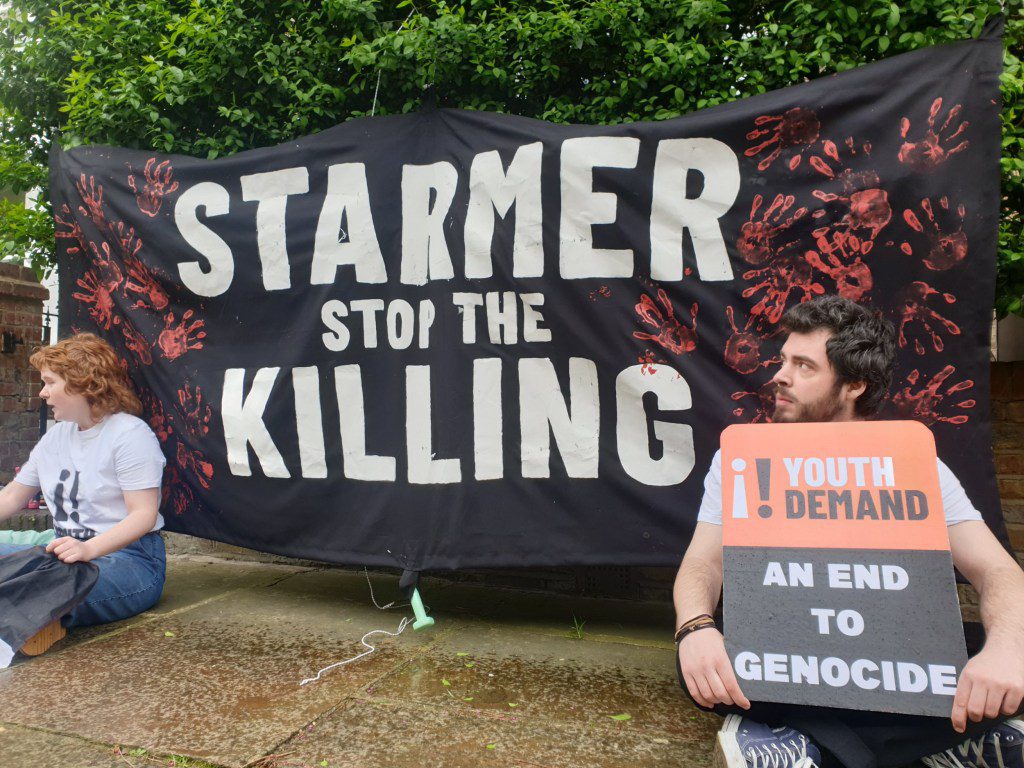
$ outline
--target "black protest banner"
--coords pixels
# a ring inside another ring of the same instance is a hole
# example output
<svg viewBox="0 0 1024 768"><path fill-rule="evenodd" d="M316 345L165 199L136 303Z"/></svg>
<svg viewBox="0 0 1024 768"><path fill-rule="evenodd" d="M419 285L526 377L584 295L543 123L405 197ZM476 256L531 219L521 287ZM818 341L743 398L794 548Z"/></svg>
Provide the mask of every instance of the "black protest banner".
<svg viewBox="0 0 1024 768"><path fill-rule="evenodd" d="M292 142L211 161L99 146L54 153L51 174L62 283L61 328L97 331L121 349L169 460L164 506L168 528L263 550L339 562L426 568L603 563L676 564L693 529L705 471L725 425L768 418L767 393L783 310L813 296L835 291L885 311L900 328L900 361L891 413L933 425L943 453L995 527L1001 527L989 456L987 334L993 292L997 203L999 38L992 29L980 40L920 51L802 85L669 121L612 126L559 126L525 118L444 109L356 121Z"/></svg>
<svg viewBox="0 0 1024 768"><path fill-rule="evenodd" d="M841 423L733 425L724 432L722 442L724 613L726 646L743 691L749 699L949 717L959 675L967 659L947 530L947 517L961 512L944 510L943 501L950 479L940 480L932 433L915 421Z"/></svg>

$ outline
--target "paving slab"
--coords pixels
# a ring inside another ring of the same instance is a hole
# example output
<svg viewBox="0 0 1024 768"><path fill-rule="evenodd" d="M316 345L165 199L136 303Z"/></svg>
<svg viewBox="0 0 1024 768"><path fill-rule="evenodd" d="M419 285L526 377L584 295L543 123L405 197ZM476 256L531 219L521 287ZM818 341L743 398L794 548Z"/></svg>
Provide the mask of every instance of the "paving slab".
<svg viewBox="0 0 1024 768"><path fill-rule="evenodd" d="M5 723L0 725L0 759L4 768L40 768L47 766L66 768L127 768L111 746L94 744L81 739L48 732L35 730Z"/></svg>
<svg viewBox="0 0 1024 768"><path fill-rule="evenodd" d="M677 739L639 729L630 721L597 725L556 721L543 717L528 717L485 710L469 710L365 700L352 700L276 750L277 758L265 761L266 768L363 768L500 768L586 766L590 768L667 768L708 766L710 762L709 744Z"/></svg>
<svg viewBox="0 0 1024 768"><path fill-rule="evenodd" d="M485 711L563 723L607 725L617 716L628 715L633 730L652 730L679 740L702 742L712 739L720 724L719 718L696 711L677 685L674 668L674 650L544 636L522 629L454 623L412 662L381 679L368 693L371 697L435 707Z"/></svg>
<svg viewBox="0 0 1024 768"><path fill-rule="evenodd" d="M163 616L52 656L45 655L0 673L0 710L10 722L62 731L106 743L128 743L157 752L187 755L229 766L240 766L263 754L328 709L411 658L426 640L410 633L381 644L377 652L356 664L337 670L316 684L300 687L299 682L322 667L365 650L358 640L368 631L383 626L377 609L335 600L297 597L295 590L281 589L287 580L276 585L235 590L186 611Z"/></svg>
<svg viewBox="0 0 1024 768"><path fill-rule="evenodd" d="M161 600L151 610L125 620L91 627L82 627L71 630L66 637L54 645L46 654L51 656L70 648L151 620L155 617L182 610L237 589L248 587L267 586L309 569L302 567L232 562L203 557L184 556L168 558L167 577ZM16 657L15 664L26 663L25 657Z"/></svg>

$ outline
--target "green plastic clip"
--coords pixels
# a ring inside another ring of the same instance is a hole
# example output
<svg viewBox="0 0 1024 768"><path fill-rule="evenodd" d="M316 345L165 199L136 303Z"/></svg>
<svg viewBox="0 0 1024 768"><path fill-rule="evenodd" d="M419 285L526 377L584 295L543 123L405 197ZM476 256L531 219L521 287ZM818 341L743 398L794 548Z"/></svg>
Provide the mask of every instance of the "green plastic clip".
<svg viewBox="0 0 1024 768"><path fill-rule="evenodd" d="M413 611L416 618L412 625L414 630L418 630L433 626L436 622L432 617L428 616L425 609L417 588L413 588L412 594L410 600Z"/></svg>

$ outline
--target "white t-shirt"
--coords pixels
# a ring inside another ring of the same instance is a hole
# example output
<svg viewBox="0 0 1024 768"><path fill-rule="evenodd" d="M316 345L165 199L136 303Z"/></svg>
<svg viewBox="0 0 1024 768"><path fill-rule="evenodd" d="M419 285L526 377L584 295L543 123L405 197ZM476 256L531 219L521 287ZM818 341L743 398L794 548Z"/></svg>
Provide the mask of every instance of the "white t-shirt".
<svg viewBox="0 0 1024 768"><path fill-rule="evenodd" d="M937 459L938 476L947 526L970 520L982 520L982 516L971 503L957 478L941 460ZM698 522L704 522L718 525L722 525L721 468L721 451L717 450L714 456L704 482L705 490L697 518Z"/></svg>
<svg viewBox="0 0 1024 768"><path fill-rule="evenodd" d="M148 425L136 416L116 412L88 430L80 430L75 422L59 422L44 435L36 445L15 480L26 486L40 488L53 517L55 528L81 539L88 539L111 528L129 515L122 492L160 488L165 460L156 437ZM163 528L163 517L158 514L153 530Z"/></svg>

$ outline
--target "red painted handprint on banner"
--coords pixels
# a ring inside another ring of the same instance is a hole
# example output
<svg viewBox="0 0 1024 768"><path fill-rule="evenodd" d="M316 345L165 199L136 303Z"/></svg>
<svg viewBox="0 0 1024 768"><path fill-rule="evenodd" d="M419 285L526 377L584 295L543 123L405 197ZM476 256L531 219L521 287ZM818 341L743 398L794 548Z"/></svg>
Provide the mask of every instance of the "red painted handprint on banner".
<svg viewBox="0 0 1024 768"><path fill-rule="evenodd" d="M779 361L772 359L764 361L760 360L762 338L756 334L747 330L740 331L735 321L733 306L726 306L726 313L729 324L732 329L732 334L726 343L724 358L725 363L731 368L742 374L749 374L761 367L771 365Z"/></svg>
<svg viewBox="0 0 1024 768"><path fill-rule="evenodd" d="M128 179L128 185L136 195L137 205L142 212L151 217L156 217L160 210L165 196L174 192L178 189L178 182L172 182L173 170L168 159L156 165L156 158L150 158L145 165L144 172L145 183L140 191L137 187L134 173L130 173Z"/></svg>
<svg viewBox="0 0 1024 768"><path fill-rule="evenodd" d="M941 126L936 129L937 117L941 111L943 98L935 98L930 108L925 132L919 141L905 141L898 152L898 160L916 171L930 171L945 162L953 155L966 149L970 143L966 140L953 144L970 125L966 120L956 124L962 112L962 105L956 104L949 111ZM912 124L908 118L902 117L900 125L900 136L906 140Z"/></svg>
<svg viewBox="0 0 1024 768"><path fill-rule="evenodd" d="M907 224L914 230L924 236L927 242L928 254L922 258L922 263L928 268L935 271L944 271L962 262L967 255L968 241L963 228L966 211L964 204L957 205L956 211L958 218L956 229L944 230L938 221L935 210L930 199L926 198L919 204L924 215L924 221L911 209L905 210L903 216ZM948 214L950 207L947 196L942 196L938 202L939 210ZM908 255L913 255L913 247L905 241L901 246L901 250ZM945 215L946 220L952 219L952 215Z"/></svg>
<svg viewBox="0 0 1024 768"><path fill-rule="evenodd" d="M940 353L944 348L944 342L932 323L951 335L958 335L962 332L957 324L939 314L927 305L932 296L941 296L947 304L955 303L956 299L952 294L940 292L923 282L915 280L903 293L901 308L898 343L901 348L908 344L905 332L907 326L920 325L922 332L930 336L934 350ZM923 355L925 350L919 339L914 339L914 347L917 354Z"/></svg>
<svg viewBox="0 0 1024 768"><path fill-rule="evenodd" d="M185 422L186 429L193 438L200 439L208 434L212 411L209 405L203 402L201 387L197 385L193 391L190 383L186 382L183 388L178 390L178 399Z"/></svg>
<svg viewBox="0 0 1024 768"><path fill-rule="evenodd" d="M206 461L203 453L198 450L189 450L183 442L178 442L176 456L179 467L192 473L203 488L210 488L209 480L213 477L214 471L212 463Z"/></svg>
<svg viewBox="0 0 1024 768"><path fill-rule="evenodd" d="M737 242L737 249L741 257L751 265L759 266L798 242L798 237L785 241L789 234L788 230L807 213L807 208L801 207L786 216L796 201L794 196L776 195L771 204L765 207L763 212L758 218L758 212L764 201L762 195L756 194L753 201L749 220L742 225L740 236Z"/></svg>
<svg viewBox="0 0 1024 768"><path fill-rule="evenodd" d="M690 309L692 327L683 326L677 318L671 302L663 289L658 289L657 296L660 309L648 295L644 294L634 308L644 323L658 329L658 335L636 331L632 332L635 338L654 341L675 354L687 353L695 349L697 342L697 320L698 307L695 302Z"/></svg>
<svg viewBox="0 0 1024 768"><path fill-rule="evenodd" d="M951 365L947 365L936 374L923 387L917 388L921 373L916 369L908 375L906 381L907 385L892 398L893 406L900 416L921 421L927 425L937 422L945 422L953 424L962 424L969 420L968 415L962 414L950 417L941 415L937 409L939 405L946 397L971 388L975 385L972 380L964 380L946 387L942 393L946 380L957 370ZM968 409L975 407L976 403L975 399L965 399L956 403L954 407Z"/></svg>
<svg viewBox="0 0 1024 768"><path fill-rule="evenodd" d="M732 393L731 398L734 402L746 401L752 399L754 403L747 403L739 406L732 411L734 417L746 419L748 423L770 423L774 408L775 385L770 379L756 391L740 391Z"/></svg>
<svg viewBox="0 0 1024 768"><path fill-rule="evenodd" d="M189 309L182 316L180 321L176 325L174 313L170 312L164 319L165 327L159 336L157 344L166 360L173 360L183 355L190 349L203 349L202 339L207 335L202 329L205 324L203 320L197 320L188 324L195 311Z"/></svg>
<svg viewBox="0 0 1024 768"><path fill-rule="evenodd" d="M806 260L795 255L789 255L775 259L766 268L744 272L743 279L749 281L755 280L759 281L742 291L743 298L749 298L763 291L761 298L750 310L750 315L758 321L758 327L776 324L784 313L791 295L797 295L799 302L807 301L815 296L824 294L824 287L818 282L811 266Z"/></svg>
<svg viewBox="0 0 1024 768"><path fill-rule="evenodd" d="M84 205L79 206L79 211L91 220L96 227L102 231L106 228L106 220L103 210L103 185L97 185L93 176L87 178L83 172L76 186Z"/></svg>
<svg viewBox="0 0 1024 768"><path fill-rule="evenodd" d="M800 163L803 151L818 139L820 128L820 122L813 111L800 107L794 107L779 115L762 115L755 119L755 128L746 135L747 140L755 143L745 151L745 156L755 158L767 152L758 163L758 169L764 171L777 159L784 150L795 148L796 152L789 162L789 169L795 169Z"/></svg>

